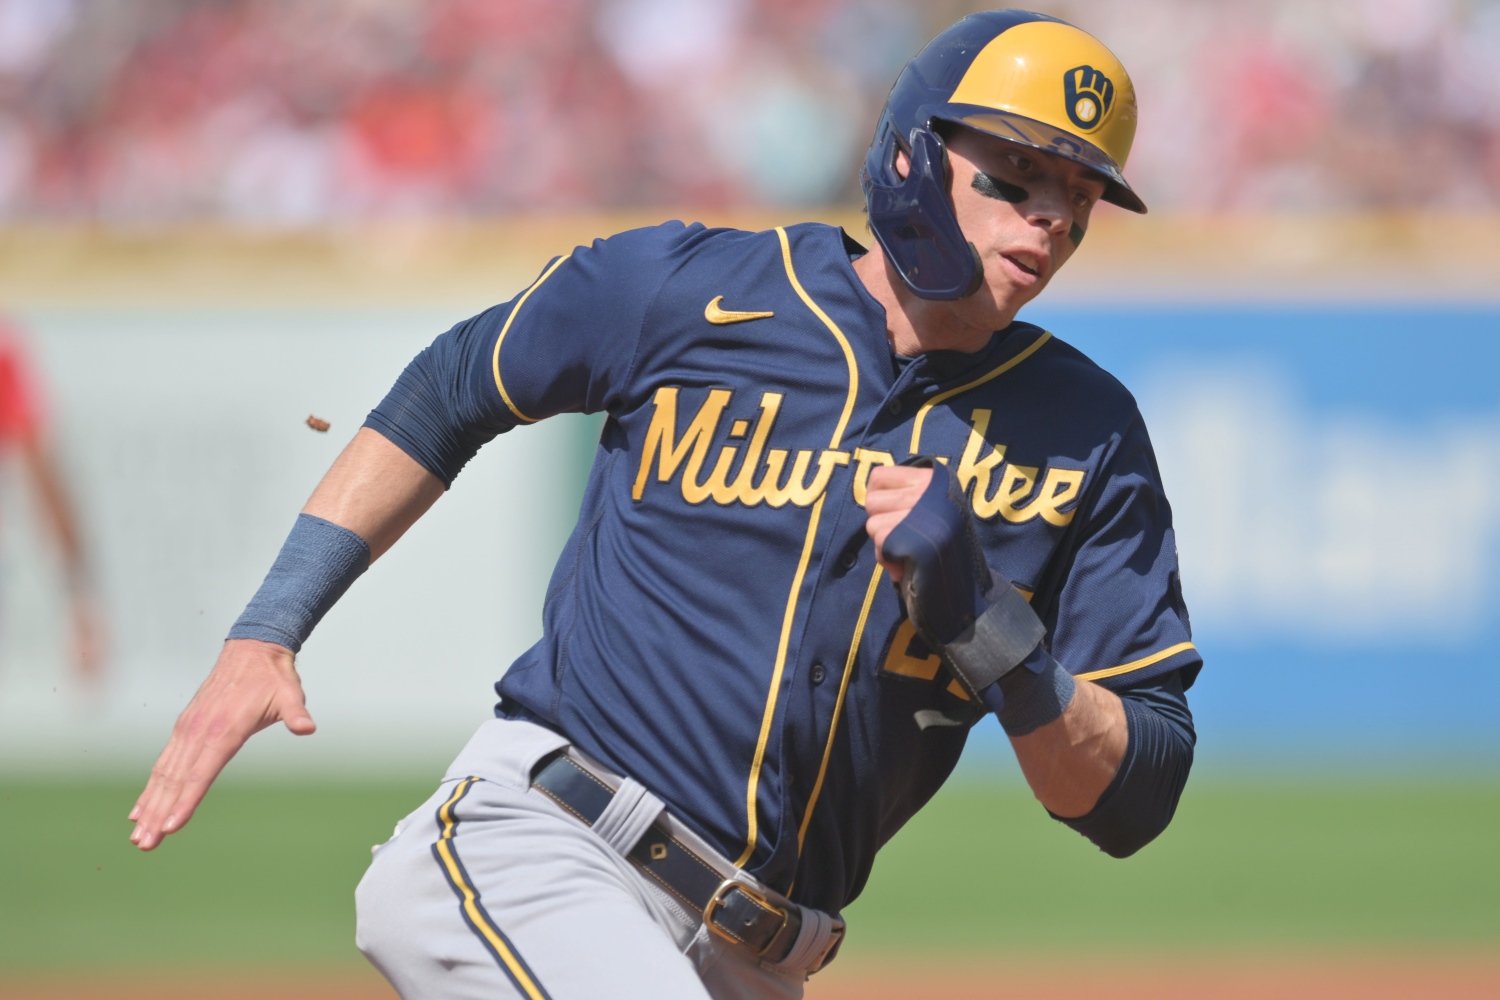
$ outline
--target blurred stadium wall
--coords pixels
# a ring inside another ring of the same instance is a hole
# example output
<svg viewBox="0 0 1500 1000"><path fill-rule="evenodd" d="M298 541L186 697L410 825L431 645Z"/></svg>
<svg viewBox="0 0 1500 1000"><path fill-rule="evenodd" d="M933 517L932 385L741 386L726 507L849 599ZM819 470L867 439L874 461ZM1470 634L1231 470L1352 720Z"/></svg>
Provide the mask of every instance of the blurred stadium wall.
<svg viewBox="0 0 1500 1000"><path fill-rule="evenodd" d="M1177 511L1186 593L1209 666L1197 691L1205 762L1306 768L1391 767L1416 747L1417 761L1495 763L1500 587L1500 350L1496 244L1429 218L1220 222L1116 215L1101 219L1089 245L1028 315L1089 352L1139 394ZM408 358L438 332L525 284L549 255L635 220L605 217L268 238L199 230L129 237L52 229L0 237L0 270L47 382L52 423L91 543L109 621L111 664L104 688L91 698L70 681L56 565L16 477L4 480L0 593L0 770L143 767L190 695L317 478ZM438 766L491 704L489 684L538 629L540 592L568 526L595 423L572 417L516 433L487 447L440 504L334 611L300 658L320 735L301 744L277 734L253 744L243 766L296 759L300 768ZM820 215L861 231L858 213L832 209ZM331 421L327 434L306 427L309 414ZM708 219L762 226L769 217Z"/></svg>
<svg viewBox="0 0 1500 1000"><path fill-rule="evenodd" d="M863 234L852 173L885 86L930 29L971 4L935 4L919 18L906 3L584 0L561 3L46 3L0 0L0 306L28 334L105 599L111 657L104 687L90 695L71 681L55 562L13 468L0 477L0 773L145 770L320 474L408 358L438 332L520 289L550 257L594 236L670 217L758 227L815 217ZM1143 6L1074 2L1047 7L1103 34L1137 74L1144 119L1131 171L1153 214L1101 212L1082 251L1027 314L1090 353L1138 393L1178 518L1186 593L1208 665L1196 692L1202 767L1367 770L1500 763L1500 427L1500 81L1492 72L1500 4L1419 0L1245 9L1160 0ZM490 709L490 683L536 633L542 588L569 524L595 424L582 417L531 428L485 450L446 498L334 611L300 658L319 735L301 743L279 733L253 741L237 768L434 770ZM305 65L300 47L331 36L361 57ZM977 739L971 767L1006 766L991 733Z"/></svg>

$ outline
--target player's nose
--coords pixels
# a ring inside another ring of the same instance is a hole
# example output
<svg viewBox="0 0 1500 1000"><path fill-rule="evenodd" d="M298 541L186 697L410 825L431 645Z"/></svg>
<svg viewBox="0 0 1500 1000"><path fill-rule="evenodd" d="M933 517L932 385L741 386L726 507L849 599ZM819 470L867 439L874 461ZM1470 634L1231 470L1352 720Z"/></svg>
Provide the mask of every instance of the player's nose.
<svg viewBox="0 0 1500 1000"><path fill-rule="evenodd" d="M1022 208L1028 222L1046 229L1051 235L1062 235L1066 232L1072 221L1071 196L1065 182L1055 178L1049 178L1035 182L1029 186L1029 196Z"/></svg>

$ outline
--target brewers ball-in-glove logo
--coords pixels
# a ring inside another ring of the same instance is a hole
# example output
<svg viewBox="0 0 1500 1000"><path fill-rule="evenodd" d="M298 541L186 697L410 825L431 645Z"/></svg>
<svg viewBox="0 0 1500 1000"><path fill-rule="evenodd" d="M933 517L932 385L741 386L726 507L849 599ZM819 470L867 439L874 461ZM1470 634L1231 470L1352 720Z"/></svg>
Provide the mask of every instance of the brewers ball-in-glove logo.
<svg viewBox="0 0 1500 1000"><path fill-rule="evenodd" d="M1088 65L1082 65L1068 70L1064 77L1066 111L1070 120L1082 130L1088 133L1100 126L1110 109L1114 98L1114 84L1104 73Z"/></svg>

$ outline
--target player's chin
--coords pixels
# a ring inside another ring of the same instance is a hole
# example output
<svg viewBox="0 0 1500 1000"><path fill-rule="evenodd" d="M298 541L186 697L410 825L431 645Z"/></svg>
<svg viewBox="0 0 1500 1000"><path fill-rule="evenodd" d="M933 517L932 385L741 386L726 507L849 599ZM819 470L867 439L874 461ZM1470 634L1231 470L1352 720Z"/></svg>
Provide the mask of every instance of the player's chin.
<svg viewBox="0 0 1500 1000"><path fill-rule="evenodd" d="M1034 274L1021 270L1007 260L987 272L985 283L974 296L986 299L994 313L1009 322L1023 306L1035 299L1048 285L1052 275L1051 271Z"/></svg>
<svg viewBox="0 0 1500 1000"><path fill-rule="evenodd" d="M1003 284L998 287L989 285L983 286L967 301L970 323L975 329L990 332L1003 329L1012 323L1020 309L1034 298L1036 294L1027 289L1020 289L1008 284Z"/></svg>

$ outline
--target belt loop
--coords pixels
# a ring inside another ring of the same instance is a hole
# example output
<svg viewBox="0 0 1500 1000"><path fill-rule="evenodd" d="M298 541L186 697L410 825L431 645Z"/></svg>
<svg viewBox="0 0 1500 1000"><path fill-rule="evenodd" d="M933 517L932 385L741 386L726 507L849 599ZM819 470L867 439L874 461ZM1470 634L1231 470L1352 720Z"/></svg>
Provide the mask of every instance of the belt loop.
<svg viewBox="0 0 1500 1000"><path fill-rule="evenodd" d="M664 811L664 803L642 785L631 778L625 778L614 796L592 825L593 831L623 856L627 856L644 834Z"/></svg>
<svg viewBox="0 0 1500 1000"><path fill-rule="evenodd" d="M747 950L768 967L810 975L826 966L836 954L844 933L843 919L793 903L761 885L755 878L736 866L667 811L663 802L637 781L615 775L573 747L565 747L541 759L533 770L532 786L580 822L588 824L594 834L634 864L688 909L700 909L704 927L712 934ZM646 833L655 830L648 849L642 842Z"/></svg>
<svg viewBox="0 0 1500 1000"><path fill-rule="evenodd" d="M805 907L799 907L802 917L797 937L786 956L777 964L779 968L800 970L809 975L818 971L831 959L842 939L845 929L844 920L821 911Z"/></svg>

